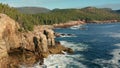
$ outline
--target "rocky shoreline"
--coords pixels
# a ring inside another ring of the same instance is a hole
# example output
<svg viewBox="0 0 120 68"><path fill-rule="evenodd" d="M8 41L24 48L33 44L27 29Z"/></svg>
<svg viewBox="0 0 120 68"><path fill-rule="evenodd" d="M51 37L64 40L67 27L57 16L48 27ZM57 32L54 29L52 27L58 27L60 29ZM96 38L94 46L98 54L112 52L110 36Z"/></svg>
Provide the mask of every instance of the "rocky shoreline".
<svg viewBox="0 0 120 68"><path fill-rule="evenodd" d="M77 20L79 21L70 21L65 23L55 24L52 25L51 28L66 28L77 25L81 25L89 23L91 24L92 23L100 24L109 23L113 23L120 22L120 21L116 20L110 20L98 21L99 20L88 21L82 20L84 21Z"/></svg>
<svg viewBox="0 0 120 68"><path fill-rule="evenodd" d="M83 21L69 21L69 22L57 24L53 24L53 27L56 28L67 28L72 26L85 24L85 22Z"/></svg>
<svg viewBox="0 0 120 68"><path fill-rule="evenodd" d="M101 21L96 20L92 21L85 22L87 23L94 23L98 24L111 23L120 22L120 21L116 20L107 20Z"/></svg>
<svg viewBox="0 0 120 68"><path fill-rule="evenodd" d="M44 64L44 62L43 58L47 58L49 54L65 54L62 52L73 53L73 50L70 48L65 47L65 46L60 44L60 42L56 42L55 39L55 35L56 37L65 36L75 36L71 34L64 34L56 33L51 29L58 28L67 28L76 25L81 25L86 23L83 21L71 21L67 23L57 24L51 25L53 26L45 25L39 26L35 26L33 31L23 32L18 31L20 28L19 23L15 21L6 15L4 14L0 14L0 68L18 68L21 66L19 65L24 65L31 66L39 61L42 61L39 63L40 65ZM94 23L101 23L101 21L94 21L96 22L91 22ZM118 22L117 21L112 21L114 20L110 21L103 21L106 22Z"/></svg>
<svg viewBox="0 0 120 68"><path fill-rule="evenodd" d="M6 15L4 14L0 14L0 68L19 68L21 64L22 65L26 65L31 66L39 61L42 61L39 63L40 65L44 64L44 62L43 58L46 58L48 55L53 54L63 54L63 51L70 53L73 53L73 50L70 48L68 48L60 44L60 42L55 42L55 37L54 32L51 28L47 28L42 26L35 26L34 31L22 32L18 31L20 28L19 24L15 21Z"/></svg>

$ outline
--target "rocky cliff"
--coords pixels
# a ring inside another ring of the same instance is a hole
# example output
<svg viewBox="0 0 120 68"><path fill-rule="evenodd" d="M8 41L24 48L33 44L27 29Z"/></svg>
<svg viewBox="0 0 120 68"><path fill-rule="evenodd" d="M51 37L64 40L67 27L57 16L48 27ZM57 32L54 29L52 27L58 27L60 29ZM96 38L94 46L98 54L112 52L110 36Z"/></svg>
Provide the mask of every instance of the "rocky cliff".
<svg viewBox="0 0 120 68"><path fill-rule="evenodd" d="M18 33L17 30L19 27L17 23L18 22L16 22L10 18L6 15L4 14L0 14L0 68L6 68L7 65L5 64L7 64L9 60L7 60L8 56L8 51L9 53L10 49L12 49L20 47L19 43L20 43L19 37L20 38Z"/></svg>
<svg viewBox="0 0 120 68"><path fill-rule="evenodd" d="M55 43L54 36L54 31L48 28L41 26L35 26L34 31L23 32L19 32L18 29L20 28L18 23L16 22L12 19L6 15L4 14L0 14L0 68L14 68L18 67L17 68L21 65L25 64L26 65L31 65L37 62L41 59L43 62L43 58L47 57L50 54L57 54L62 53L62 51L72 52L73 51L69 48L63 47L65 46L60 45L60 43ZM41 64L44 62L40 63Z"/></svg>

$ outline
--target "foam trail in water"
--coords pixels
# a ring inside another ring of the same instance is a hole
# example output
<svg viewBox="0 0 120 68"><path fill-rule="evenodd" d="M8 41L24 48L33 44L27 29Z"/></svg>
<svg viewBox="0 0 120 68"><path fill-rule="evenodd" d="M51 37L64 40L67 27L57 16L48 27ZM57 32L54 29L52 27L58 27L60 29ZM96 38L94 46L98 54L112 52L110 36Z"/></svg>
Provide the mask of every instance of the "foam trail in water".
<svg viewBox="0 0 120 68"><path fill-rule="evenodd" d="M78 56L71 56L71 55L60 55L59 53L58 55L50 55L49 57L45 59L45 63L47 65L48 68L86 68L87 67L79 62L74 60L74 58L77 58ZM80 56L79 57L80 57Z"/></svg>
<svg viewBox="0 0 120 68"><path fill-rule="evenodd" d="M111 61L115 64L119 65L120 68L120 43L114 45L119 47L119 48L114 50L111 54L113 54L113 57Z"/></svg>
<svg viewBox="0 0 120 68"><path fill-rule="evenodd" d="M47 59L46 57L44 63L45 61L45 66L46 64L48 68L88 68L86 66L81 63L77 61L78 60L85 60L83 56L79 54L74 55L70 55L66 54L64 55L59 54L55 55L50 55ZM75 44L71 42L64 41L60 41L61 44L67 46L65 47L69 47L76 51L77 49L77 51L81 51L85 49L87 46L88 45L82 44ZM78 59L76 61L75 59L76 59Z"/></svg>
<svg viewBox="0 0 120 68"><path fill-rule="evenodd" d="M69 28L71 29L80 29L82 25L76 25L71 27Z"/></svg>
<svg viewBox="0 0 120 68"><path fill-rule="evenodd" d="M112 53L110 53L114 56L113 57L111 60L97 59L96 59L92 62L98 64L105 68L120 68L120 47L120 43L114 45L119 47L118 49L114 49Z"/></svg>
<svg viewBox="0 0 120 68"><path fill-rule="evenodd" d="M120 33L108 33L110 37L119 38L120 38Z"/></svg>
<svg viewBox="0 0 120 68"><path fill-rule="evenodd" d="M59 32L61 38L62 37L78 37L76 35L72 34L60 33Z"/></svg>
<svg viewBox="0 0 120 68"><path fill-rule="evenodd" d="M64 41L60 41L61 45L64 45L65 47L69 47L73 49L75 51L82 51L87 49L88 47L88 45L81 43L75 44L71 42Z"/></svg>

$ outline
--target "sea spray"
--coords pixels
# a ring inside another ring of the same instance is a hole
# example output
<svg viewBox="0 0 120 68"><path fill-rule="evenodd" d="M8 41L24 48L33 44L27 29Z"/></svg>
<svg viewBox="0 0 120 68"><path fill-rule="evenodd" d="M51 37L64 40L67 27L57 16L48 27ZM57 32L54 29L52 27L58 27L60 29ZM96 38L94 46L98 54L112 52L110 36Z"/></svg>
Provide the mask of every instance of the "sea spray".
<svg viewBox="0 0 120 68"><path fill-rule="evenodd" d="M87 49L88 47L88 45L87 44L79 43L75 44L71 42L64 41L60 41L61 45L64 45L65 47L69 47L73 49L75 51L82 51Z"/></svg>
<svg viewBox="0 0 120 68"><path fill-rule="evenodd" d="M79 62L74 60L74 58L75 58L79 57L74 55L73 56L69 55L63 55L60 54L56 55L51 55L47 58L45 58L45 64L46 64L48 68L86 68L86 66ZM80 55L79 56L80 58Z"/></svg>
<svg viewBox="0 0 120 68"><path fill-rule="evenodd" d="M48 68L87 68L87 67L78 61L76 61L76 59L80 60L84 60L84 57L83 56L79 54L75 54L71 55L67 54L61 55L63 54L59 54L55 55L50 55L47 59L46 57L44 61L45 63L43 64L47 65ZM80 44L75 44L70 42L64 41L60 41L61 44L67 46L65 47L69 47L76 51L76 50L81 51L79 50L84 51L82 50L86 49L87 45L83 44L85 45L78 43ZM80 46L81 44L81 48Z"/></svg>

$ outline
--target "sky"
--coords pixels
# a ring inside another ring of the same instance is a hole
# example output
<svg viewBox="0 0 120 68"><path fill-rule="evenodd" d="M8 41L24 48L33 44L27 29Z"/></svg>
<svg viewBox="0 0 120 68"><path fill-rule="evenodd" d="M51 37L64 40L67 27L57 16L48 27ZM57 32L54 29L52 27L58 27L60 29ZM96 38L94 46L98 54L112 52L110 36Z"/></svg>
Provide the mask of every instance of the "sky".
<svg viewBox="0 0 120 68"><path fill-rule="evenodd" d="M82 8L90 6L102 8L112 8L113 10L120 9L119 5L120 7L120 0L0 0L0 3L8 4L9 6L14 7L44 7L50 9L61 8L59 9L70 8Z"/></svg>

